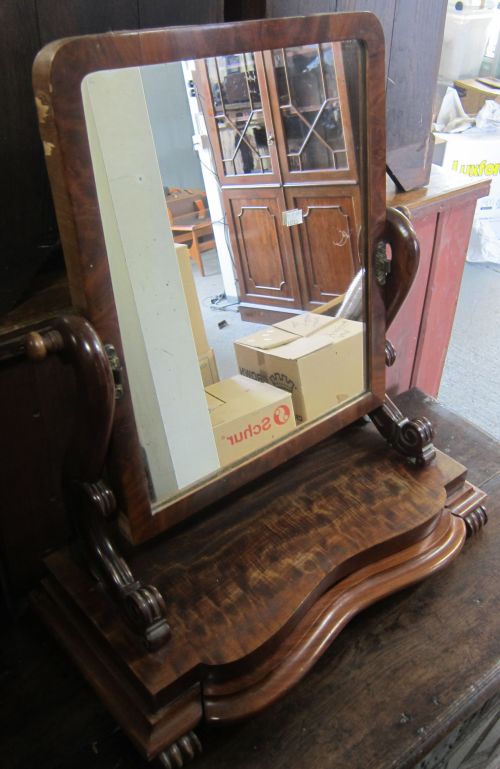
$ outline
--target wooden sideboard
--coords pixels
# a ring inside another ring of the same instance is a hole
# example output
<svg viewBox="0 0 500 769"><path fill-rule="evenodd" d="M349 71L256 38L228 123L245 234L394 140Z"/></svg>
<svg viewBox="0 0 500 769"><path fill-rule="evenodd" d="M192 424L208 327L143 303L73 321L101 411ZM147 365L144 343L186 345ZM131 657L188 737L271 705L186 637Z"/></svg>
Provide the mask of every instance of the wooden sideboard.
<svg viewBox="0 0 500 769"><path fill-rule="evenodd" d="M432 396L437 396L450 338L477 199L488 194L490 182L485 180L471 182L433 165L428 187L405 193L397 193L392 182L388 183L387 206L405 206L408 210L420 243L420 261L416 279L404 304L387 334L396 349L397 357L394 366L387 370L387 392L392 395L416 386Z"/></svg>

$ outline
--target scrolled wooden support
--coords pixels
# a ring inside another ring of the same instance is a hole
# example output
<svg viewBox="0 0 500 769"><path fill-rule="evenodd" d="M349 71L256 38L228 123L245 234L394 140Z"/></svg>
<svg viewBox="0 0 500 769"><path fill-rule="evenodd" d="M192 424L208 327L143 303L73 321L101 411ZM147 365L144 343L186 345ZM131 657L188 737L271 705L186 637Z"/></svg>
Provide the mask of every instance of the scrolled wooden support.
<svg viewBox="0 0 500 769"><path fill-rule="evenodd" d="M408 209L387 208L384 238L377 249L378 270L382 274L382 245L388 244L391 248L392 256L389 268L385 269L385 279L378 282L382 289L386 311L386 328L389 328L409 292L417 271L420 251L417 237L409 218ZM382 435L393 448L419 465L427 465L434 459L436 454L433 444L433 430L430 421L424 417L411 420L404 416L387 395L383 405L371 413L369 417ZM396 352L390 341L385 341L385 359L387 367L394 364L396 357Z"/></svg>
<svg viewBox="0 0 500 769"><path fill-rule="evenodd" d="M417 465L428 465L435 457L436 453L432 442L433 438L433 430L430 422L426 417L408 420L387 395L383 405L369 414L370 419L390 445L402 455L415 461Z"/></svg>
<svg viewBox="0 0 500 769"><path fill-rule="evenodd" d="M464 518L468 538L478 533L480 529L486 525L488 521L488 517L485 505L481 505L476 508L465 515Z"/></svg>
<svg viewBox="0 0 500 769"><path fill-rule="evenodd" d="M195 732L191 731L180 738L165 750L157 756L156 762L158 769L181 769L198 755L202 752L202 746L200 741Z"/></svg>
<svg viewBox="0 0 500 769"><path fill-rule="evenodd" d="M385 339L385 363L387 367L391 367L395 363L397 355L396 351L393 345L389 339Z"/></svg>
<svg viewBox="0 0 500 769"><path fill-rule="evenodd" d="M416 233L406 213L395 208L387 208L386 215L386 226L383 240L390 246L392 256L387 277L383 285L384 302L386 307L386 327L389 328L407 296L417 272L419 260L420 250Z"/></svg>
<svg viewBox="0 0 500 769"><path fill-rule="evenodd" d="M76 316L56 318L48 331L28 333L25 343L26 355L33 361L42 362L49 353L58 353L75 368L79 406L75 430L64 465L65 491L73 525L83 547L88 565L95 577L102 580L120 607L122 615L132 629L141 635L149 649L159 649L168 639L171 632L165 617L166 611L163 599L156 587L143 585L137 581L113 541L109 521L117 509L113 492L102 478L114 418L115 400L115 385L108 355L96 333L85 319Z"/></svg>

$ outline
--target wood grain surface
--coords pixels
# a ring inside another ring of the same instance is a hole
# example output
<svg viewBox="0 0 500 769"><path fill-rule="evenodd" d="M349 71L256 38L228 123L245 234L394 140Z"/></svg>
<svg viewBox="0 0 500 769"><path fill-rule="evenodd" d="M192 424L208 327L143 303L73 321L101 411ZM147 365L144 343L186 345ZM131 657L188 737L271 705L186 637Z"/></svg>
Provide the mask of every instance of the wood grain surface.
<svg viewBox="0 0 500 769"><path fill-rule="evenodd" d="M201 729L204 754L196 760L200 769L303 767L305 755L309 767L340 769L408 769L499 689L500 602L497 586L500 575L500 446L496 441L416 391L396 401L412 417L426 413L436 427L436 445L468 465L470 480L483 486L490 494L488 526L467 543L457 561L443 572L370 608L351 623L303 681L289 694L266 713L238 726L217 730ZM120 767L134 769L143 764L135 751L68 660L32 616L27 615L1 635L3 697L0 703L2 758L6 769L54 769L76 769Z"/></svg>
<svg viewBox="0 0 500 769"><path fill-rule="evenodd" d="M374 602L445 567L462 550L466 531L465 516L482 504L485 495L464 482L466 468L441 452L426 466L410 465L392 450L372 428L360 424L338 434L233 495L176 533L129 553L128 560L136 577L159 590L167 605L166 614L172 633L167 646L152 653L143 651L136 636L129 633L103 590L66 550L54 553L47 561L50 576L34 597L35 606L122 726L146 757L153 757L189 733L200 720L228 724L258 713L279 699L303 678L354 615ZM481 514L474 523L474 531L484 522Z"/></svg>

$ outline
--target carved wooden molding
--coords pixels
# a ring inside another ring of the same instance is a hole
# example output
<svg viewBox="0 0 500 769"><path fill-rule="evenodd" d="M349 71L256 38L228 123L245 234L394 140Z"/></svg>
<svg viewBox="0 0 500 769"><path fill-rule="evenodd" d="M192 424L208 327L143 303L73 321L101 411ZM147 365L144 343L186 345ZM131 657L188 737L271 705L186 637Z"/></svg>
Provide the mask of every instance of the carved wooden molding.
<svg viewBox="0 0 500 769"><path fill-rule="evenodd" d="M486 493L466 480L462 488L448 500L447 507L452 514L464 520L468 537L476 534L488 523L488 516L484 503L487 497Z"/></svg>
<svg viewBox="0 0 500 769"><path fill-rule="evenodd" d="M157 756L156 763L158 769L180 769L195 758L195 757L202 752L202 746L200 741L194 731L190 731L171 745Z"/></svg>
<svg viewBox="0 0 500 769"><path fill-rule="evenodd" d="M478 533L480 529L486 525L488 521L488 517L485 505L481 505L463 517L466 525L467 536L471 536Z"/></svg>
<svg viewBox="0 0 500 769"><path fill-rule="evenodd" d="M417 465L428 465L435 457L436 453L432 442L433 438L433 430L430 421L424 417L411 420L404 416L390 398L386 396L383 405L368 415L382 435L392 447L404 456L414 460Z"/></svg>
<svg viewBox="0 0 500 769"><path fill-rule="evenodd" d="M42 332L32 332L26 336L26 355L33 361L42 362L50 353L58 353L75 368L79 406L74 434L65 461L65 492L73 526L81 541L88 564L94 576L104 582L117 602L128 625L141 635L149 649L157 649L167 641L170 635L163 598L155 587L143 585L135 579L126 562L119 553L113 541L108 521L117 508L113 492L102 479L103 470L113 423L115 398L115 382L108 354L91 325L84 318L73 316L54 319L49 330Z"/></svg>
<svg viewBox="0 0 500 769"><path fill-rule="evenodd" d="M400 210L389 207L386 211L386 224L383 241L378 244L376 253L377 271L377 277L379 284L383 286L384 296L384 301L386 308L386 327L389 328L407 296L416 275L419 261L420 249L416 233L408 217ZM392 258L388 264L385 260L386 243L391 247Z"/></svg>

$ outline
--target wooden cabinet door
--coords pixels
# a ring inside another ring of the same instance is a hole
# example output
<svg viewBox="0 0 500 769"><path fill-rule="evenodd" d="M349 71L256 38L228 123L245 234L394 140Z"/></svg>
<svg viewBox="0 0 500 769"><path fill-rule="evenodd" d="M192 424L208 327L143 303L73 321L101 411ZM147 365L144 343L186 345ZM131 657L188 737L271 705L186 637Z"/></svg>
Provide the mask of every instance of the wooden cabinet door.
<svg viewBox="0 0 500 769"><path fill-rule="evenodd" d="M290 232L282 223L282 211L286 208L282 191L278 188L247 189L223 189L223 199L239 281L240 298L242 302L269 305L282 308L286 310L301 308L301 303Z"/></svg>
<svg viewBox="0 0 500 769"><path fill-rule="evenodd" d="M264 60L268 81L270 102L274 126L274 138L278 148L282 180L289 183L353 180L357 179L357 172L350 112L344 69L342 43L320 43L322 44L283 48L264 52Z"/></svg>
<svg viewBox="0 0 500 769"><path fill-rule="evenodd" d="M332 185L321 187L287 187L285 191L287 207L293 209L301 209L303 216L303 223L291 227L294 246L297 256L296 260L304 309L311 309L345 292L361 264L358 245L360 234L359 191L357 187L340 188Z"/></svg>
<svg viewBox="0 0 500 769"><path fill-rule="evenodd" d="M217 172L221 185L258 185L275 183L280 180L279 164L272 123L271 111L262 54L248 52L219 57L213 57L197 61L195 75L198 100L204 116Z"/></svg>

